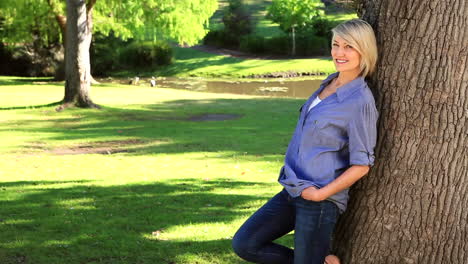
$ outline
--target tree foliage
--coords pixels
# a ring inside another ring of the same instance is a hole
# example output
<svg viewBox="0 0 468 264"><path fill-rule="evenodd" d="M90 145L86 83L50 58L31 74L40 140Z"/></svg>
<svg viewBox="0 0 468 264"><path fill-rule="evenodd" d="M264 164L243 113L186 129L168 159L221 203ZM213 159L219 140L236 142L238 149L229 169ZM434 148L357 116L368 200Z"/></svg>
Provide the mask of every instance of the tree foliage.
<svg viewBox="0 0 468 264"><path fill-rule="evenodd" d="M292 55L296 55L296 39L295 32L304 30L306 26L312 24L313 20L324 14L323 10L324 6L320 0L273 0L267 11L267 18L280 25L280 27L283 31L292 33Z"/></svg>
<svg viewBox="0 0 468 264"><path fill-rule="evenodd" d="M244 4L242 0L229 0L229 4L227 8L224 12L222 20L225 26L225 31L230 34L236 35L239 39L243 35L250 34L253 30L253 25L251 16L247 8Z"/></svg>
<svg viewBox="0 0 468 264"><path fill-rule="evenodd" d="M12 43L31 42L38 41L42 44L48 44L60 41L60 30L58 26L54 21L54 16L46 2L47 1L41 0L36 1L30 0L2 0L0 3L0 16L3 20L2 29L0 32L0 41L5 42Z"/></svg>
<svg viewBox="0 0 468 264"><path fill-rule="evenodd" d="M293 28L298 29L302 28L311 23L313 19L320 16L324 14L323 10L324 6L320 0L273 0L267 11L267 18L274 22L279 24L281 29L286 32L290 32Z"/></svg>
<svg viewBox="0 0 468 264"><path fill-rule="evenodd" d="M94 25L93 30L107 35L112 31L117 36L123 38L132 38L145 40L170 39L182 44L195 44L206 34L208 21L217 7L217 0L128 0L97 0L93 12ZM65 0L1 0L0 5L0 17L4 18L4 30L0 32L0 41L9 42L30 42L34 40L34 31L45 42L55 41L62 38L56 16L65 16Z"/></svg>

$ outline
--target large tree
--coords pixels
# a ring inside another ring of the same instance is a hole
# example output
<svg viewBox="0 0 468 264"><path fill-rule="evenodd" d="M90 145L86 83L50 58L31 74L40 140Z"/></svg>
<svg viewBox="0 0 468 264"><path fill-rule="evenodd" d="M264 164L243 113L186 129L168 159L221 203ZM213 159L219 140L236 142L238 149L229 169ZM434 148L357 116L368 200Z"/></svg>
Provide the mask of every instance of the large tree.
<svg viewBox="0 0 468 264"><path fill-rule="evenodd" d="M379 136L376 152L376 163L370 174L361 180L352 190L350 203L347 211L340 220L335 237L335 249L345 264L394 264L429 264L468 263L468 143L468 6L466 0L416 0L410 1L388 0L361 0L358 4L360 16L374 27L377 34L380 58L377 72L370 82L380 111Z"/></svg>
<svg viewBox="0 0 468 264"><path fill-rule="evenodd" d="M158 38L170 39L181 44L194 44L206 34L208 20L216 9L217 5L217 0L125 0L79 0L74 1L56 0L1 0L0 5L0 17L5 18L4 27L9 30L0 34L0 41L17 42L25 42L32 41L31 28L38 28L41 37L47 39L61 34L66 43L66 74L67 78L64 101L65 105L77 105L83 107L95 107L88 95L90 78L89 70L89 46L93 31L105 34L112 32L118 37L150 40ZM66 32L73 29L73 36ZM69 5L76 9L65 8ZM78 57L72 58L72 53ZM80 76L79 81L75 76Z"/></svg>

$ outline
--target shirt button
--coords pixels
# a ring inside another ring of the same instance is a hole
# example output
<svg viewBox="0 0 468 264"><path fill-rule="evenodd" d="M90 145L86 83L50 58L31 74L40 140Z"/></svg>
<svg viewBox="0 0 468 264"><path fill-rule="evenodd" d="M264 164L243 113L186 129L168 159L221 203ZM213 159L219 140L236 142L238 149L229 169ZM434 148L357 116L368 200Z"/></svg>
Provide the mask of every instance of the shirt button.
<svg viewBox="0 0 468 264"><path fill-rule="evenodd" d="M314 124L317 124L319 122L316 120L314 120Z"/></svg>

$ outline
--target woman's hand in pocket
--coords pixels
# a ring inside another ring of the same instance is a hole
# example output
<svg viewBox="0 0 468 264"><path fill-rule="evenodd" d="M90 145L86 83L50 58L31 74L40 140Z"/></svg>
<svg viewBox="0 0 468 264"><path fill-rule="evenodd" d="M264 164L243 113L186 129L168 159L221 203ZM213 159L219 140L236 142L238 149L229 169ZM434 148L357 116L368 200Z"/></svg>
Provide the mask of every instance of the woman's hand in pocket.
<svg viewBox="0 0 468 264"><path fill-rule="evenodd" d="M302 191L301 196L303 199L313 201L319 202L325 200L326 197L323 197L323 195L320 189L319 189L314 186L310 186Z"/></svg>

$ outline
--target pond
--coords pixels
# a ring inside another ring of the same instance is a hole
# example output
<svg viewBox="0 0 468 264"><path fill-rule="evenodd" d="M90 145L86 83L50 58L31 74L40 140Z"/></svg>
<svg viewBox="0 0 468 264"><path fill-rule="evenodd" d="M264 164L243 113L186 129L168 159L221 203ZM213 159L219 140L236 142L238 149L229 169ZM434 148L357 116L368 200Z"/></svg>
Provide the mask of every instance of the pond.
<svg viewBox="0 0 468 264"><path fill-rule="evenodd" d="M293 79L295 78L286 79L216 79L194 78L161 77L154 80L157 82L155 88L165 88L182 89L195 91L221 93L225 93L268 96L281 97L308 98L314 91L318 89L322 81L326 76L321 77ZM110 82L114 83L131 84L141 86L150 86L151 78L141 78L135 83L136 79L114 79L109 78L105 79L98 79L99 82L106 83Z"/></svg>

